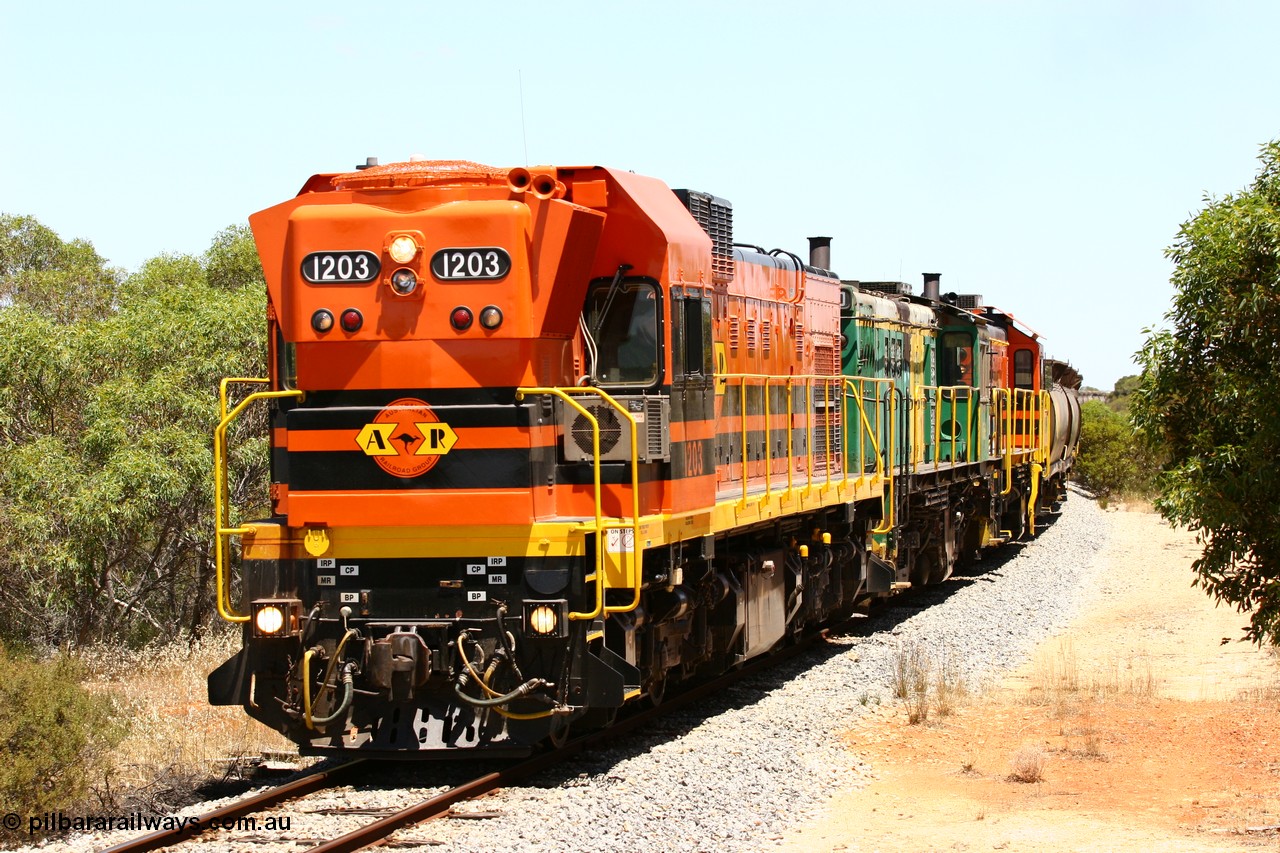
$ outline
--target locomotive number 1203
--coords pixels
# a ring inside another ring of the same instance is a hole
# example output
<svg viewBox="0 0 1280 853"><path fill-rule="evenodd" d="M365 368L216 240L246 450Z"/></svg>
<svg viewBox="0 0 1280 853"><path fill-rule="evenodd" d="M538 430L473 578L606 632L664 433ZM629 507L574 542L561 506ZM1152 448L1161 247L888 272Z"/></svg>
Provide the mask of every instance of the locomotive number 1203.
<svg viewBox="0 0 1280 853"><path fill-rule="evenodd" d="M310 252L302 261L300 271L304 280L317 284L366 283L376 279L380 271L380 262L377 256L367 251Z"/></svg>
<svg viewBox="0 0 1280 853"><path fill-rule="evenodd" d="M439 250L433 255L430 266L432 275L440 281L492 280L502 279L511 271L511 258L504 249L496 247L476 247L474 248L447 248Z"/></svg>

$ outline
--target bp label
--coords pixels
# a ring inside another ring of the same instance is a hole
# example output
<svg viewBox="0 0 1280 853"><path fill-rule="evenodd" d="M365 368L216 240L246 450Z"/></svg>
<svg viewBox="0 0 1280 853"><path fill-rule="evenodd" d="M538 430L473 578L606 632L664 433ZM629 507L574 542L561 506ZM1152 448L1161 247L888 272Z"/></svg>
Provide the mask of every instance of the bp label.
<svg viewBox="0 0 1280 853"><path fill-rule="evenodd" d="M394 401L380 411L357 435L356 444L384 470L396 477L411 478L424 474L437 464L440 458L451 451L459 437L447 423L440 422L435 414L425 402L414 398L402 398Z"/></svg>

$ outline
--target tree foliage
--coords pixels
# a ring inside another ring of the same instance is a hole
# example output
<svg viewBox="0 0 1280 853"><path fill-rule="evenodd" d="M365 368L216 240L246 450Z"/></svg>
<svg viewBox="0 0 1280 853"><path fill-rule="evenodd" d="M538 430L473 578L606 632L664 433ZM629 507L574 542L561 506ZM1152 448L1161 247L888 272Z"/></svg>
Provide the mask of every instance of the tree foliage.
<svg viewBox="0 0 1280 853"><path fill-rule="evenodd" d="M32 840L26 832L26 819L54 809L73 810L86 807L90 787L105 771L107 752L118 743L125 730L109 699L81 687L82 670L72 659L62 654L48 664L11 655L0 645L0 743L4 748L5 761L0 762L0 802L6 810L22 814L24 819L18 827L0 827L0 839L19 843Z"/></svg>
<svg viewBox="0 0 1280 853"><path fill-rule="evenodd" d="M204 257L159 255L127 279L107 267L86 242L66 243L31 218L0 217L0 456L0 636L45 644L109 637L141 641L203 627L211 609L211 435L217 420L217 386L223 375L259 375L264 368L264 288L247 227L231 228L218 235ZM239 441L238 495L265 493L266 432Z"/></svg>
<svg viewBox="0 0 1280 853"><path fill-rule="evenodd" d="M1081 438L1079 454L1074 470L1074 476L1084 487L1103 497L1118 495L1145 495L1150 491L1152 474L1156 467L1154 456L1137 437L1127 415L1112 408L1109 404L1097 401L1083 403L1081 411Z"/></svg>
<svg viewBox="0 0 1280 853"><path fill-rule="evenodd" d="M1157 506L1170 521L1196 531L1204 549L1196 564L1197 582L1215 596L1251 613L1248 639L1280 639L1280 471L1275 462L1280 453L1280 226L1280 140L1263 146L1259 173L1251 185L1237 194L1205 199L1205 208L1182 226L1167 255L1175 263L1173 308L1165 316L1171 328L1151 332L1141 352L1142 384L1132 403L1135 422L1150 440L1164 444L1169 458L1160 479Z"/></svg>

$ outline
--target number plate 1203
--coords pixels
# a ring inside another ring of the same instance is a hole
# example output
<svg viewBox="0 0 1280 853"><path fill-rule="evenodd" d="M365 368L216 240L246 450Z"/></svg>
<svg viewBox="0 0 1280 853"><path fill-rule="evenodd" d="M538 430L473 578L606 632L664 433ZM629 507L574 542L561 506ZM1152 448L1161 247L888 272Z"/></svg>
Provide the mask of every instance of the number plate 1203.
<svg viewBox="0 0 1280 853"><path fill-rule="evenodd" d="M430 267L432 275L441 282L483 280L498 280L507 276L511 268L511 258L507 251L498 247L476 247L472 248L447 248L437 251L432 257Z"/></svg>
<svg viewBox="0 0 1280 853"><path fill-rule="evenodd" d="M377 255L367 251L327 251L309 253L302 261L300 271L304 280L316 284L363 284L376 280L380 271L380 261Z"/></svg>

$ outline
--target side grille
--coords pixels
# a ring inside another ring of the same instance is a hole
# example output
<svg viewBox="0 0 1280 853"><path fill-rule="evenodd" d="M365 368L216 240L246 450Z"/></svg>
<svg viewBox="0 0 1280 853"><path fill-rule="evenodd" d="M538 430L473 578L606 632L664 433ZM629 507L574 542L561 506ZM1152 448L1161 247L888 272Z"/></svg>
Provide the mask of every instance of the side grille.
<svg viewBox="0 0 1280 853"><path fill-rule="evenodd" d="M667 398L650 397L645 399L645 423L643 427L643 434L646 438L647 452L642 456L650 461L665 460L670 456L669 416L669 402Z"/></svg>
<svg viewBox="0 0 1280 853"><path fill-rule="evenodd" d="M981 294L959 294L956 298L956 306L965 310L973 311L984 306L985 302Z"/></svg>
<svg viewBox="0 0 1280 853"><path fill-rule="evenodd" d="M673 192L712 240L712 280L720 284L733 279L733 237L732 206L730 202L706 193L683 189L678 189Z"/></svg>

